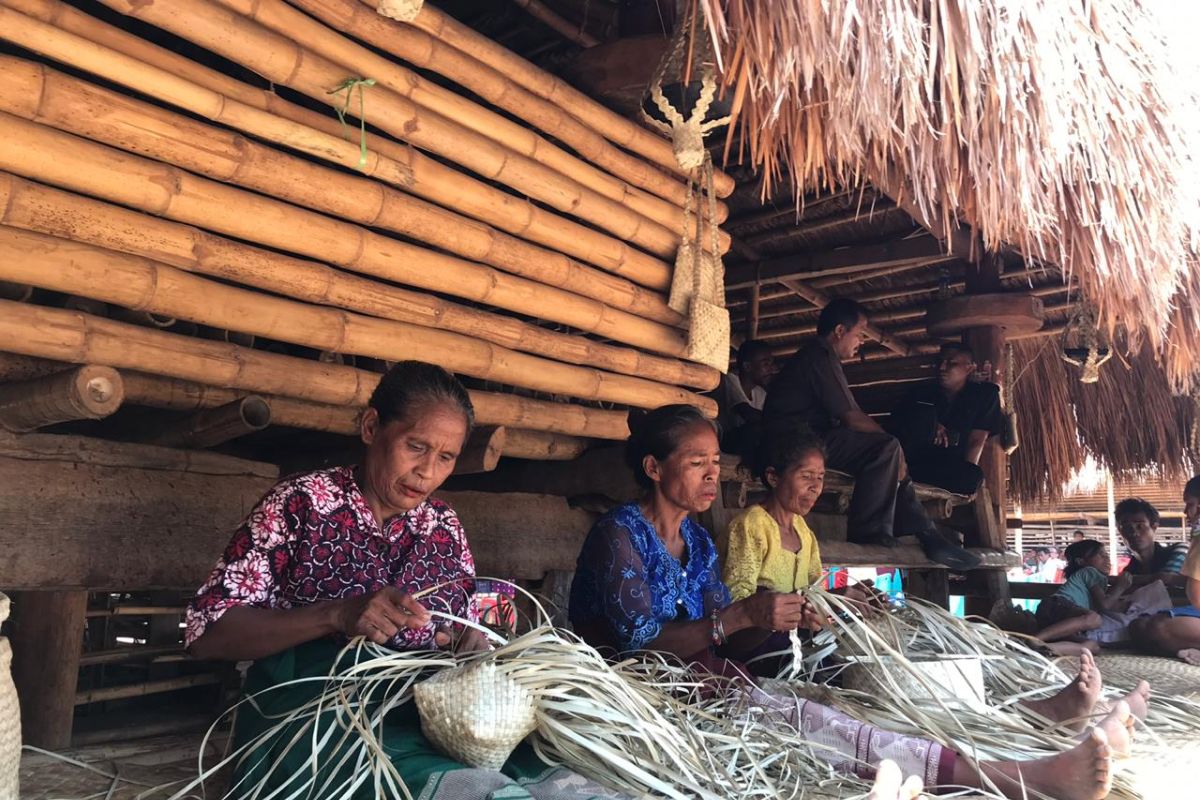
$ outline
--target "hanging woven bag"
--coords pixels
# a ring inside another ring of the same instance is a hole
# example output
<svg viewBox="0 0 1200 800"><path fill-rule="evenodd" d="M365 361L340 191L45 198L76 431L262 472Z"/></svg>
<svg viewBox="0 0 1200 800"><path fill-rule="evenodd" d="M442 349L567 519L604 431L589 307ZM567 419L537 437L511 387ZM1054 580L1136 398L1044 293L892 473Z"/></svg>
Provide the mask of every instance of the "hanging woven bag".
<svg viewBox="0 0 1200 800"><path fill-rule="evenodd" d="M21 751L21 720L16 689L11 676L12 655L10 645L6 638L0 636L0 800L17 800L19 793L18 773ZM8 617L10 606L9 599L0 592L0 624Z"/></svg>

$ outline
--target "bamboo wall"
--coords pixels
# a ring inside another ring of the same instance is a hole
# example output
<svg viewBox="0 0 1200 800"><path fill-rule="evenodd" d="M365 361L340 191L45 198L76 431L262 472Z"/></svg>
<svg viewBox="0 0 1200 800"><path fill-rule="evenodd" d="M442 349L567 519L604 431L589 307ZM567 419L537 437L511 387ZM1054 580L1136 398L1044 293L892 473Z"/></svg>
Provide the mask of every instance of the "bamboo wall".
<svg viewBox="0 0 1200 800"><path fill-rule="evenodd" d="M592 439L623 439L625 410L686 401L715 414L713 401L698 394L718 384L717 370L685 360L687 321L666 304L675 253L686 226L687 179L674 163L670 143L618 116L427 4L411 24L387 19L359 0L171 0L101 0L109 9L154 27L108 23L56 0L0 0L0 38L11 46L0 60L0 348L8 359L40 359L30 375L10 369L9 382L80 364L113 368L123 381L123 403L187 411L226 406L251 393L272 405L272 423L348 434L386 363L413 357L441 364L468 382L482 425L508 427L505 455L548 459L573 457ZM718 173L717 194L730 193L733 181Z"/></svg>

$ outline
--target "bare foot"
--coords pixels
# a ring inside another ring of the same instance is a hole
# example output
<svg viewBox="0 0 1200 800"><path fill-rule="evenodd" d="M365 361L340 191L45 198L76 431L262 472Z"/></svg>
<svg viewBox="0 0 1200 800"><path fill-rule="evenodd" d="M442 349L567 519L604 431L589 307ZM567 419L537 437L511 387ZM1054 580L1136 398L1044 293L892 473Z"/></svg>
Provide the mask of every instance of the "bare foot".
<svg viewBox="0 0 1200 800"><path fill-rule="evenodd" d="M1119 700L1094 727L1104 733L1113 757L1118 758L1126 758L1129 754L1136 721L1126 700Z"/></svg>
<svg viewBox="0 0 1200 800"><path fill-rule="evenodd" d="M1080 666L1078 676L1058 693L1051 697L1039 700L1028 701L1023 704L1025 708L1054 723L1066 723L1071 730L1080 731L1086 726L1102 690L1102 677L1091 653L1086 650L1080 653Z"/></svg>
<svg viewBox="0 0 1200 800"><path fill-rule="evenodd" d="M1189 664L1196 666L1200 666L1200 648L1190 648L1177 651L1177 657Z"/></svg>
<svg viewBox="0 0 1200 800"><path fill-rule="evenodd" d="M1034 792L1056 800L1103 800L1111 791L1113 749L1110 744L1107 726L1101 725L1090 730L1081 743L1071 750L1052 757L1030 762L983 763L983 770L1007 797L1023 798ZM1117 738L1125 737L1123 724L1117 724Z"/></svg>
<svg viewBox="0 0 1200 800"><path fill-rule="evenodd" d="M879 765L874 783L867 800L916 800L923 790L923 784L920 778L916 776L911 776L902 782L902 773L897 763L889 759L884 759Z"/></svg>
<svg viewBox="0 0 1200 800"><path fill-rule="evenodd" d="M1139 720L1145 720L1148 713L1148 706L1151 695L1151 689L1148 681L1142 680L1138 684L1135 689L1128 693L1123 699L1128 705L1133 716Z"/></svg>

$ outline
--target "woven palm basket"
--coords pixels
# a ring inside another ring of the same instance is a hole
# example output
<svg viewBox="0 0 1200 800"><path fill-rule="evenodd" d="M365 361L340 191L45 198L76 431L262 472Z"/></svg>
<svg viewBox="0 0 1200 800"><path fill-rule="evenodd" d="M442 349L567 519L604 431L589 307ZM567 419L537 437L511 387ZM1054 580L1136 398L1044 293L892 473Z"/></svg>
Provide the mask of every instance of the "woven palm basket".
<svg viewBox="0 0 1200 800"><path fill-rule="evenodd" d="M20 715L16 691L11 675L12 654L8 640L0 636L0 800L15 800L19 797L18 784L18 773L21 751L21 736ZM9 611L9 599L0 592L0 623L7 618Z"/></svg>
<svg viewBox="0 0 1200 800"><path fill-rule="evenodd" d="M414 687L414 697L420 716L423 733L443 752L458 761L477 768L500 769L516 747L535 727L535 698L489 660L444 670Z"/></svg>

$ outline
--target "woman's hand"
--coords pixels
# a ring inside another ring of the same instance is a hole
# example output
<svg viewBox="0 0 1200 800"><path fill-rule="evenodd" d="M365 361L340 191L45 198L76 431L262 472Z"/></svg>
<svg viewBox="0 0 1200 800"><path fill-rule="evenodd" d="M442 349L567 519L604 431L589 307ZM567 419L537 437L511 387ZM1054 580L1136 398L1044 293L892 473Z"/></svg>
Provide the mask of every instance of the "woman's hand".
<svg viewBox="0 0 1200 800"><path fill-rule="evenodd" d="M810 631L817 631L823 629L827 623L827 619L820 613L815 605L805 597L801 596L802 604L801 620L799 626Z"/></svg>
<svg viewBox="0 0 1200 800"><path fill-rule="evenodd" d="M884 595L868 583L856 583L846 587L843 596L852 603L858 612L865 617L870 617L882 612L886 607Z"/></svg>
<svg viewBox="0 0 1200 800"><path fill-rule="evenodd" d="M338 631L350 637L363 636L380 645L386 645L401 629L425 627L431 620L429 612L413 597L400 591L394 587L386 587L373 593L335 601L334 612L334 624Z"/></svg>
<svg viewBox="0 0 1200 800"><path fill-rule="evenodd" d="M803 616L803 607L808 602L800 596L792 593L758 592L741 601L752 626L772 631L790 631L800 626Z"/></svg>
<svg viewBox="0 0 1200 800"><path fill-rule="evenodd" d="M467 626L455 642L452 632L446 629L440 630L435 634L435 645L443 648L453 645L454 652L458 654L467 654L492 649L492 645L486 635L477 629Z"/></svg>

